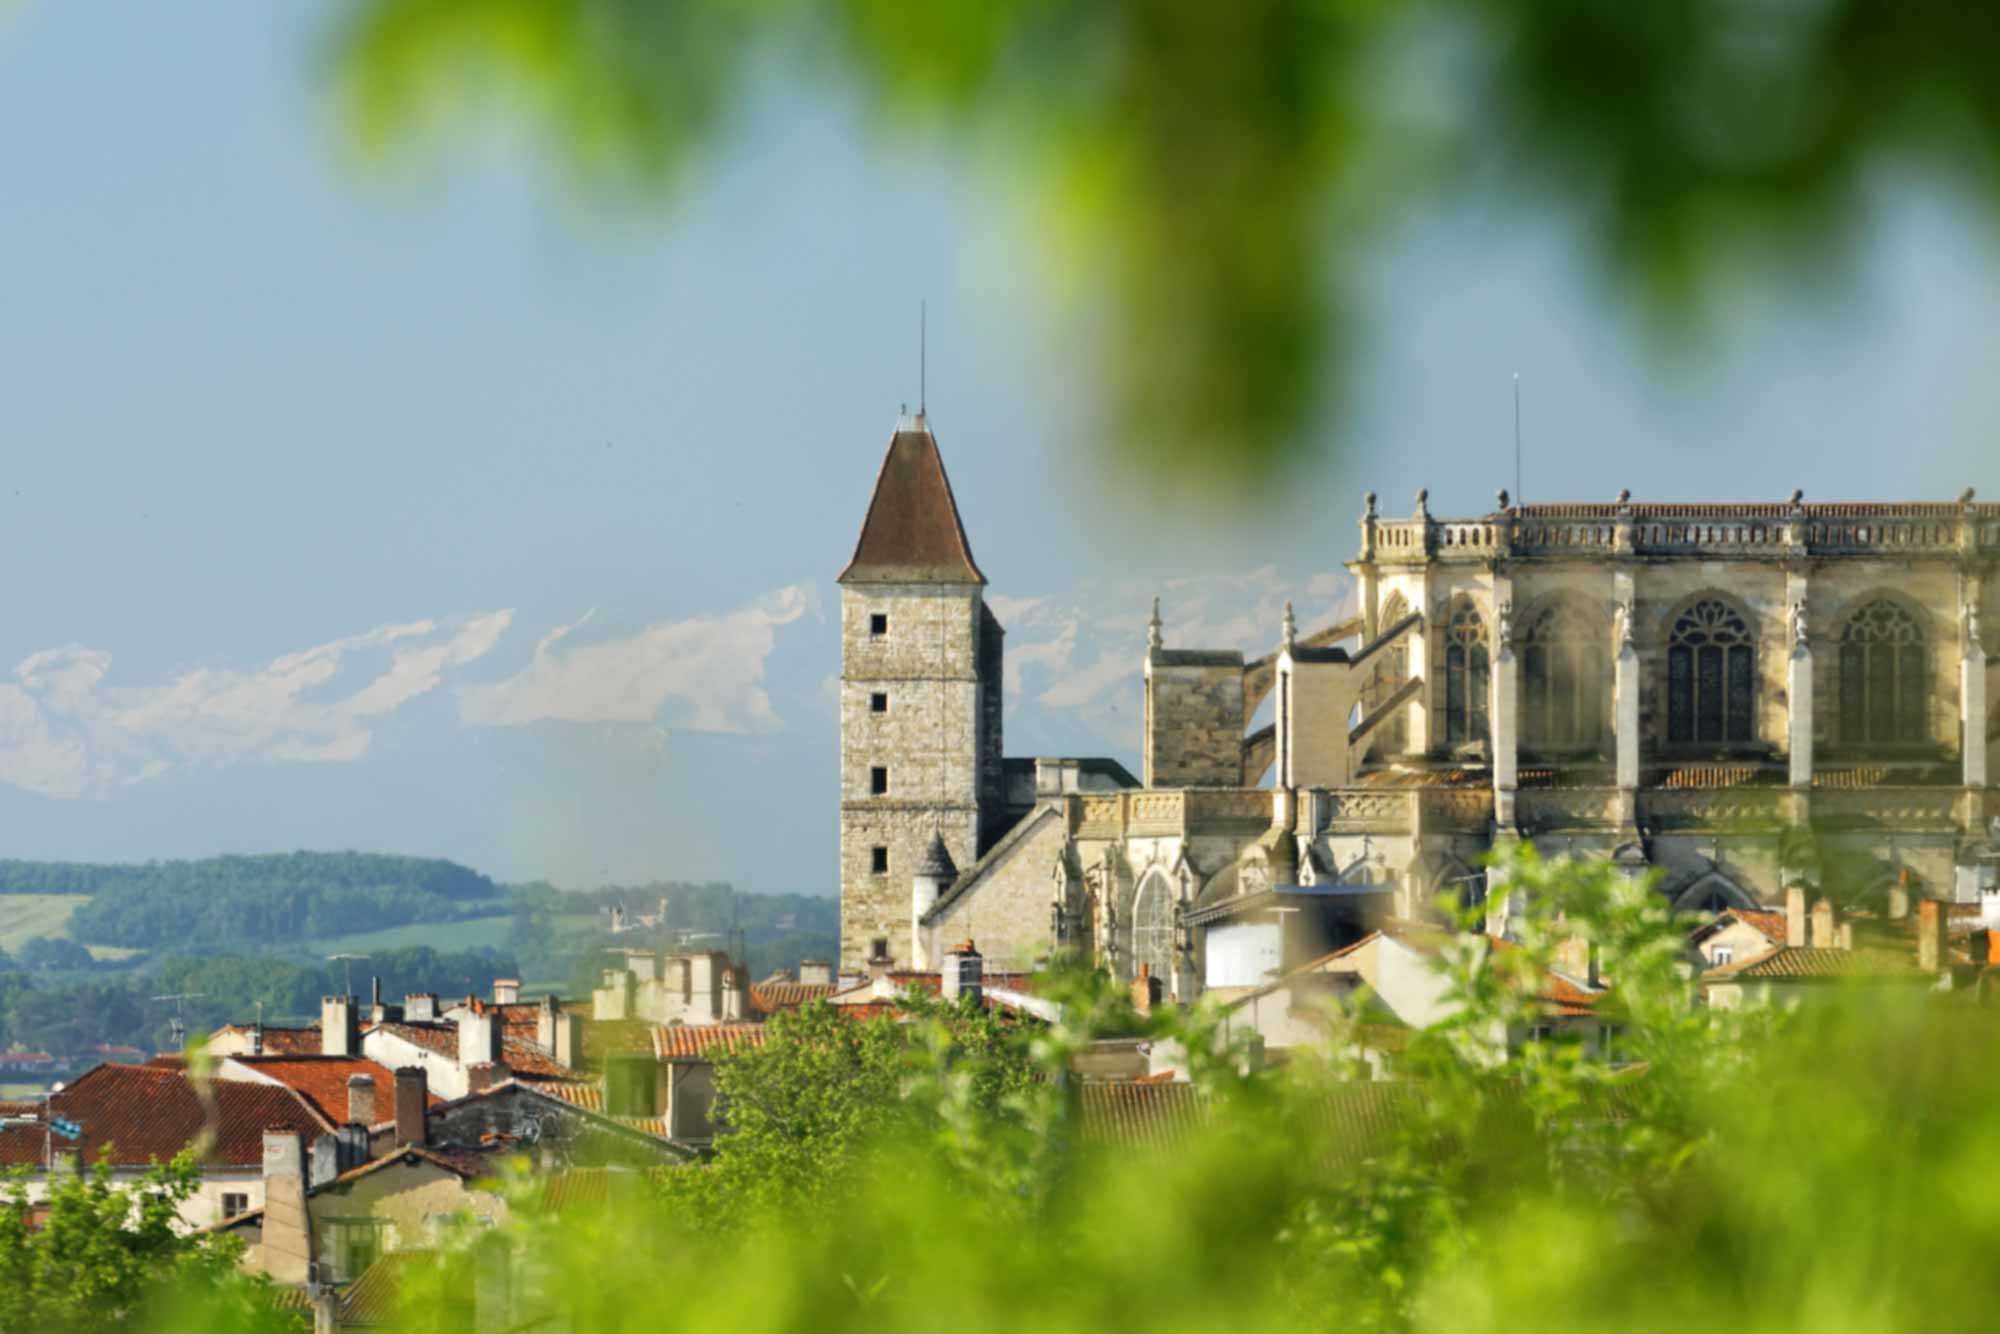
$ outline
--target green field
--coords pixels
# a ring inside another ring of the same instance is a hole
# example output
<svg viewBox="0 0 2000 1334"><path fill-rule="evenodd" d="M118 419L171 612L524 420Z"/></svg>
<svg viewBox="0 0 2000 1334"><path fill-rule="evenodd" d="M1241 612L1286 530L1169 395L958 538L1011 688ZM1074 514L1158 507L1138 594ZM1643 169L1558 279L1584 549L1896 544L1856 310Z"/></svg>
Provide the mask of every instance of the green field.
<svg viewBox="0 0 2000 1334"><path fill-rule="evenodd" d="M64 926L76 908L89 901L89 895L39 894L0 895L0 948L14 953L29 939L37 937L60 937L64 935Z"/></svg>
<svg viewBox="0 0 2000 1334"><path fill-rule="evenodd" d="M417 946L428 946L441 952L486 947L500 949L505 947L511 922L509 914L499 914L451 922L415 923L377 930L303 942L299 949L322 958L333 953L364 953Z"/></svg>

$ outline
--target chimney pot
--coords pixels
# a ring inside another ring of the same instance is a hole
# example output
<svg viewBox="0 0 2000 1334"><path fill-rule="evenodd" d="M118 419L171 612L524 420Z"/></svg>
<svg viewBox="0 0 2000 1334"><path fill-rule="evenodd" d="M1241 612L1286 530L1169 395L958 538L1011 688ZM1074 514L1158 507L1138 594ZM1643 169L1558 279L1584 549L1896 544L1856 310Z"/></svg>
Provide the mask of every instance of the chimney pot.
<svg viewBox="0 0 2000 1334"><path fill-rule="evenodd" d="M1786 944L1787 948L1803 948L1807 945L1808 919L1805 891L1802 886L1794 884L1787 889L1785 913Z"/></svg>
<svg viewBox="0 0 2000 1334"><path fill-rule="evenodd" d="M1810 944L1813 949L1838 949L1835 910L1829 898L1821 897L1813 906L1810 921Z"/></svg>
<svg viewBox="0 0 2000 1334"><path fill-rule="evenodd" d="M322 1055L351 1057L360 1055L359 1017L355 996L349 995L322 997L321 1033Z"/></svg>
<svg viewBox="0 0 2000 1334"><path fill-rule="evenodd" d="M395 1143L397 1147L415 1145L420 1147L427 1144L427 1076L423 1067L403 1067L395 1071Z"/></svg>
<svg viewBox="0 0 2000 1334"><path fill-rule="evenodd" d="M519 999L520 983L518 979L506 978L493 980L493 1000L495 1004L510 1005L517 1003Z"/></svg>
<svg viewBox="0 0 2000 1334"><path fill-rule="evenodd" d="M364 1073L356 1073L349 1076L347 1083L348 1110L346 1119L348 1123L366 1126L375 1123L376 1087L371 1075Z"/></svg>

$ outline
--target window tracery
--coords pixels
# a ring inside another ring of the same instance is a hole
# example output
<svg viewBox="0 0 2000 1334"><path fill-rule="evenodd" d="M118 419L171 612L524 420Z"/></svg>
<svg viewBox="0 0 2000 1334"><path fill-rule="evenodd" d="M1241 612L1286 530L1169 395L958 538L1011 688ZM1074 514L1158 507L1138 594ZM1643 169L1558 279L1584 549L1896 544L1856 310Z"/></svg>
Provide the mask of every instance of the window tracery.
<svg viewBox="0 0 2000 1334"><path fill-rule="evenodd" d="M1174 975L1174 894L1168 878L1164 874L1154 873L1145 877L1136 894L1132 914L1133 948L1131 958L1132 975L1138 977L1142 964L1153 977L1169 979Z"/></svg>
<svg viewBox="0 0 2000 1334"><path fill-rule="evenodd" d="M1867 604L1848 620L1842 635L1840 655L1840 733L1843 743L1864 746L1920 743L1929 739L1928 718L1930 685L1927 640L1918 618L1900 603L1884 598Z"/></svg>
<svg viewBox="0 0 2000 1334"><path fill-rule="evenodd" d="M1690 606L1676 621L1670 633L1668 655L1668 739L1671 744L1742 743L1755 739L1755 637L1745 615L1721 599L1703 599Z"/></svg>
<svg viewBox="0 0 2000 1334"><path fill-rule="evenodd" d="M1488 717L1490 693L1490 649L1486 625L1476 605L1462 599L1452 607L1444 632L1445 686L1445 741L1452 747L1488 741Z"/></svg>

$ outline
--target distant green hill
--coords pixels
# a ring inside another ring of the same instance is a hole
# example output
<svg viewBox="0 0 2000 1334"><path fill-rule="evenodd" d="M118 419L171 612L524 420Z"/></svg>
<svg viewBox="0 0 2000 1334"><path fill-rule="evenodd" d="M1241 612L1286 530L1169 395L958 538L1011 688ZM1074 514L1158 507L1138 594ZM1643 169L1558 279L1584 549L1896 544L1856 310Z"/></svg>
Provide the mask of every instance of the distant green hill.
<svg viewBox="0 0 2000 1334"><path fill-rule="evenodd" d="M490 878L447 860L358 853L297 852L125 865L0 861L0 895L88 895L69 917L68 935L84 942L146 949L193 945L200 948L281 943L422 922L444 922L503 910L503 891Z"/></svg>

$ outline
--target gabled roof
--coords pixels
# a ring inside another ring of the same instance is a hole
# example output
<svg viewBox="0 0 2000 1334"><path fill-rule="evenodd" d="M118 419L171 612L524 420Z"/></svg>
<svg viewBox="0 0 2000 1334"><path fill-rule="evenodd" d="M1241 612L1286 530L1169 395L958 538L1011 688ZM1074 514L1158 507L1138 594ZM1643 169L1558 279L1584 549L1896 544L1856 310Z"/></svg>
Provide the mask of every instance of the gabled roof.
<svg viewBox="0 0 2000 1334"><path fill-rule="evenodd" d="M767 1014L800 1008L813 1001L824 999L834 993L834 985L825 983L802 983L788 980L754 983L749 990L752 1005L757 1011Z"/></svg>
<svg viewBox="0 0 2000 1334"><path fill-rule="evenodd" d="M1911 961L1898 955L1878 951L1812 947L1794 948L1781 946L1760 955L1703 973L1704 982L1757 981L1825 981L1861 978L1881 981L1930 982L1934 976L1917 968Z"/></svg>
<svg viewBox="0 0 2000 1334"><path fill-rule="evenodd" d="M261 1050L264 1055L310 1055L320 1053L323 1048L322 1035L317 1023L296 1027L261 1026ZM258 1025L238 1024L225 1024L214 1030L214 1035L247 1035L258 1029Z"/></svg>
<svg viewBox="0 0 2000 1334"><path fill-rule="evenodd" d="M974 561L936 442L920 414L907 430L900 426L892 437L879 472L870 504L851 560L838 577L840 583L918 583L984 585L987 580Z"/></svg>
<svg viewBox="0 0 2000 1334"><path fill-rule="evenodd" d="M709 1059L718 1052L733 1054L746 1048L763 1046L766 1034L763 1023L716 1023L693 1025L661 1025L654 1028L653 1045L657 1058L663 1060L694 1060Z"/></svg>
<svg viewBox="0 0 2000 1334"><path fill-rule="evenodd" d="M224 1061L217 1077L251 1083L275 1083L295 1089L325 1120L337 1124L347 1121L349 1080L355 1074L367 1075L374 1085L376 1123L390 1118L394 1107L395 1083L393 1071L366 1057L268 1055L227 1057ZM430 1094L429 1103L434 1106L440 1099Z"/></svg>
<svg viewBox="0 0 2000 1334"><path fill-rule="evenodd" d="M78 1141L57 1141L57 1151L80 1151L86 1165L109 1159L116 1166L144 1167L154 1160L165 1161L195 1142L205 1129L213 1129L214 1143L204 1161L219 1166L258 1167L262 1165L263 1133L268 1129L295 1130L307 1144L334 1126L289 1086L214 1080L208 1089L216 1112L212 1128L203 1101L183 1069L103 1063L48 1098L48 1114L78 1123L83 1131ZM0 1166L42 1165L47 1151L43 1130L35 1125L0 1128Z"/></svg>

